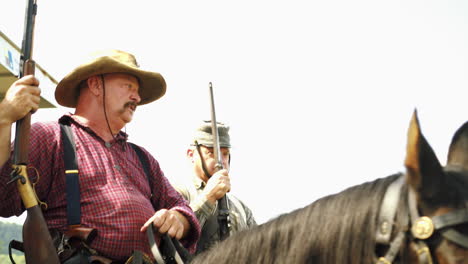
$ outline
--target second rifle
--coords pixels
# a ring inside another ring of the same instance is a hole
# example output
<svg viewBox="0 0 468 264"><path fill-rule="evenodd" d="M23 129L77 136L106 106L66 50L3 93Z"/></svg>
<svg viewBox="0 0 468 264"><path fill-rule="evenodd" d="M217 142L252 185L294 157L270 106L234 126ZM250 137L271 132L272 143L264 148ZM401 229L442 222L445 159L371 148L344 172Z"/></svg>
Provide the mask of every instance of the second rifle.
<svg viewBox="0 0 468 264"><path fill-rule="evenodd" d="M211 124L213 139L213 152L215 159L217 163L215 169L216 172L224 168L223 167L220 152L220 148L216 118L214 101L213 90L211 82L209 84L210 95L211 109ZM218 220L220 240L223 240L229 236L229 207L226 195L218 200Z"/></svg>

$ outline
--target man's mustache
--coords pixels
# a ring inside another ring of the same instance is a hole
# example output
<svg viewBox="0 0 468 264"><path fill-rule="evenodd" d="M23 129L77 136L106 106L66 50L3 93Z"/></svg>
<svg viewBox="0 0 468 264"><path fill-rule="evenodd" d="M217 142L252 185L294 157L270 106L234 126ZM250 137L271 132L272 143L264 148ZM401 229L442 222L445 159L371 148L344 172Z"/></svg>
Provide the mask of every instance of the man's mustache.
<svg viewBox="0 0 468 264"><path fill-rule="evenodd" d="M124 104L124 108L131 107L132 107L135 111L137 107L137 103L133 101L130 101Z"/></svg>

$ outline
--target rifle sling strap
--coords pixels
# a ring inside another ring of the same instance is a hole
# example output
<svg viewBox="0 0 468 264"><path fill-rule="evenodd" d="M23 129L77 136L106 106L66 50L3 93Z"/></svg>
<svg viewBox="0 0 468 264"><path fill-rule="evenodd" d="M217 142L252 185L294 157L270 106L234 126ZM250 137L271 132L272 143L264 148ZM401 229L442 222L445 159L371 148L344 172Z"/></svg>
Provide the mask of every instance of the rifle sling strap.
<svg viewBox="0 0 468 264"><path fill-rule="evenodd" d="M197 140L196 142L195 140L195 144L198 154L199 154L202 167L203 172L204 172L207 177L207 178L211 178L212 175L208 172L203 155L201 151L201 144L198 144Z"/></svg>

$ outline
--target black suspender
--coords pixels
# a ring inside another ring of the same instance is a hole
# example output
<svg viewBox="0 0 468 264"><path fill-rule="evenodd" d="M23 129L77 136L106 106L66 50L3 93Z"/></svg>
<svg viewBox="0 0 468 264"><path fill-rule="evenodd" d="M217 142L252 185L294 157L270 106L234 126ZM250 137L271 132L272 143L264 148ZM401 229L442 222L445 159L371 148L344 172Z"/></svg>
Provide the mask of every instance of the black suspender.
<svg viewBox="0 0 468 264"><path fill-rule="evenodd" d="M63 142L66 185L67 214L68 225L71 226L81 225L81 216L80 195L79 176L78 166L76 158L76 149L72 131L69 123L67 124L60 123Z"/></svg>
<svg viewBox="0 0 468 264"><path fill-rule="evenodd" d="M143 152L141 148L136 145L132 143L129 143L135 151L136 152L141 163L143 167L145 173L147 177L148 182L150 187L151 193L151 199L153 196L153 190L152 185L153 187L153 182L150 171L149 165L146 157Z"/></svg>

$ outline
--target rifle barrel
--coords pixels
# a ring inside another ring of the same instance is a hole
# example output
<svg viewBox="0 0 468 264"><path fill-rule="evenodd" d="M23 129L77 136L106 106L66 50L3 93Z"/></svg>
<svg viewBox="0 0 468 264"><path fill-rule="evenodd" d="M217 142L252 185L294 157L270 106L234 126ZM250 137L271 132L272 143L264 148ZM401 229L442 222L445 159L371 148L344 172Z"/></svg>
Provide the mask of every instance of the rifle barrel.
<svg viewBox="0 0 468 264"><path fill-rule="evenodd" d="M217 162L216 166L218 171L219 170L223 168L222 161L220 153L219 139L218 132L216 116L215 109L214 99L212 83L210 81L209 86L210 95L211 109L211 121L213 140L213 149L215 158Z"/></svg>
<svg viewBox="0 0 468 264"><path fill-rule="evenodd" d="M220 153L220 148L219 139L215 109L213 90L212 84L210 81L209 85L211 108L211 120L213 140L213 151L215 159L217 162L216 167L216 171L223 169L222 160ZM227 199L225 195L218 200L218 220L220 239L223 240L229 236L229 207Z"/></svg>

